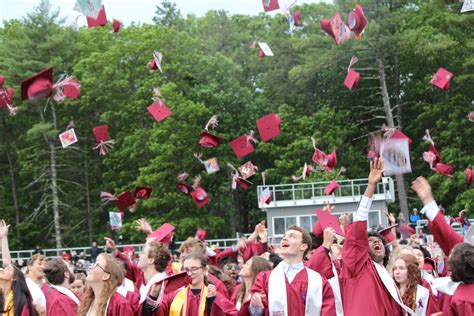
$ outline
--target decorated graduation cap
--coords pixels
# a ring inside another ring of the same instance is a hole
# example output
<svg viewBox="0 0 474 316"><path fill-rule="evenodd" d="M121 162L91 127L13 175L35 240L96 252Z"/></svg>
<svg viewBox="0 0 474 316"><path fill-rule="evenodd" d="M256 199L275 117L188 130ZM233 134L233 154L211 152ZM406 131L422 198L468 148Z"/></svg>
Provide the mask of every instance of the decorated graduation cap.
<svg viewBox="0 0 474 316"><path fill-rule="evenodd" d="M231 169L231 173L232 179L231 186L233 190L237 189L237 187L240 187L245 190L249 188L249 187L252 183L245 178L240 172L240 167L238 171L231 163L227 163L227 166Z"/></svg>
<svg viewBox="0 0 474 316"><path fill-rule="evenodd" d="M356 56L352 56L347 72L347 74L344 81L344 85L350 90L357 86L360 80L360 73L351 68L353 65L358 62L358 60Z"/></svg>
<svg viewBox="0 0 474 316"><path fill-rule="evenodd" d="M257 173L255 172L259 169L250 161L247 162L239 167L238 169L240 174L241 174L244 179L247 179L251 177Z"/></svg>
<svg viewBox="0 0 474 316"><path fill-rule="evenodd" d="M97 150L99 151L99 155L105 155L113 148L114 140L110 138L108 125L103 124L105 125L100 125L93 128L93 133L95 137L96 141L96 145L93 149Z"/></svg>
<svg viewBox="0 0 474 316"><path fill-rule="evenodd" d="M200 134L200 138L201 136L199 143L200 146L206 148L213 148L218 146L221 142L225 140L225 139L221 137L209 132L209 127L214 128L218 125L217 116L213 115L209 120L205 126L203 131Z"/></svg>
<svg viewBox="0 0 474 316"><path fill-rule="evenodd" d="M184 172L182 173L180 173L177 177L178 181L177 186L178 191L186 195L190 195L192 190L192 187L184 182L185 179L189 177L188 173Z"/></svg>
<svg viewBox="0 0 474 316"><path fill-rule="evenodd" d="M341 44L350 39L351 33L349 27L343 22L339 12L335 12L337 13L330 19L321 19L320 24L323 30L330 36L334 39L337 45Z"/></svg>
<svg viewBox="0 0 474 316"><path fill-rule="evenodd" d="M394 128L389 128L384 126L381 128L385 131L384 135L385 139L382 143L380 155L384 162L384 175L389 175L402 174L411 172L410 145L412 140L398 129Z"/></svg>
<svg viewBox="0 0 474 316"><path fill-rule="evenodd" d="M466 167L466 172L467 182L472 183L474 180L474 169L468 167L467 169Z"/></svg>
<svg viewBox="0 0 474 316"><path fill-rule="evenodd" d="M195 235L195 238L202 241L205 241L207 233L208 232L204 229L200 228L198 228Z"/></svg>
<svg viewBox="0 0 474 316"><path fill-rule="evenodd" d="M335 230L337 235L344 237L344 233L340 225L338 217L329 213L329 212L315 208L315 212L317 216L317 220L313 226L313 233L318 239L323 239L323 233L326 228L330 227Z"/></svg>
<svg viewBox="0 0 474 316"><path fill-rule="evenodd" d="M261 173L263 185L264 189L260 192L259 200L261 204L269 204L272 200L272 193L269 188L265 186L266 173L264 172Z"/></svg>
<svg viewBox="0 0 474 316"><path fill-rule="evenodd" d="M54 92L53 99L58 103L63 102L65 98L69 98L76 99L80 97L80 82L76 80L71 76L67 76L63 75L53 87Z"/></svg>
<svg viewBox="0 0 474 316"><path fill-rule="evenodd" d="M200 152L196 152L192 155L202 164L203 164L208 174L212 174L220 171L220 168L216 157L205 160L202 160L202 158L203 154Z"/></svg>
<svg viewBox="0 0 474 316"><path fill-rule="evenodd" d="M113 26L113 31L116 33L118 33L121 27L121 24L119 20L115 19L113 19L112 28Z"/></svg>
<svg viewBox="0 0 474 316"><path fill-rule="evenodd" d="M274 56L273 52L272 51L268 45L267 43L263 42L258 42L259 49L258 54L259 58L261 59L265 57L266 56Z"/></svg>
<svg viewBox="0 0 474 316"><path fill-rule="evenodd" d="M347 170L343 167L341 167L337 175L336 176L329 184L325 189L324 192L327 195L331 195L335 190L339 189L340 185L337 183L337 179L340 175L346 171Z"/></svg>
<svg viewBox="0 0 474 316"><path fill-rule="evenodd" d="M280 7L278 1L279 0L262 0L263 8L265 12L269 12L271 11L278 10Z"/></svg>
<svg viewBox="0 0 474 316"><path fill-rule="evenodd" d="M5 78L1 75L0 76L0 108L2 108L7 107L9 111L10 115L15 115L17 111L17 110L13 105L13 100L14 92L13 88L9 87L7 88L3 88L4 82L5 82Z"/></svg>
<svg viewBox="0 0 474 316"><path fill-rule="evenodd" d="M281 120L278 114L271 113L267 115L256 120L256 122L260 137L263 142L267 142L276 137L280 136Z"/></svg>
<svg viewBox="0 0 474 316"><path fill-rule="evenodd" d="M53 86L52 82L53 78L53 69L54 68L50 67L25 79L21 81L21 100L38 100L52 96L53 92Z"/></svg>
<svg viewBox="0 0 474 316"><path fill-rule="evenodd" d="M300 11L296 11L292 14L293 20L293 22L295 26L299 26L300 24L301 13Z"/></svg>
<svg viewBox="0 0 474 316"><path fill-rule="evenodd" d="M100 10L96 18L91 17L87 16L87 20L88 28L91 28L100 26L104 27L107 23L107 19L104 5L102 5Z"/></svg>
<svg viewBox="0 0 474 316"><path fill-rule="evenodd" d="M193 191L191 192L191 196L198 207L198 208L202 208L203 207L209 203L209 198L208 194L205 189L201 186L201 175L200 177L199 175L195 177L193 185Z"/></svg>
<svg viewBox="0 0 474 316"><path fill-rule="evenodd" d="M442 90L447 91L449 88L451 81L451 80L454 76L452 73L447 70L443 68L439 68L439 69L434 76L430 82L435 86Z"/></svg>
<svg viewBox="0 0 474 316"><path fill-rule="evenodd" d="M460 12L462 13L470 11L474 11L474 2L471 0L464 0L464 2Z"/></svg>
<svg viewBox="0 0 474 316"><path fill-rule="evenodd" d="M102 7L102 0L77 0L73 9L76 11L83 13L85 16L90 17L96 20L98 16Z"/></svg>
<svg viewBox="0 0 474 316"><path fill-rule="evenodd" d="M394 225L390 226L378 231L378 233L384 237L387 243L389 243L396 239L396 237L392 232L392 228L398 227L396 226L398 225Z"/></svg>
<svg viewBox="0 0 474 316"><path fill-rule="evenodd" d="M143 186L137 186L133 194L136 199L147 199L150 197L152 192L152 188L151 187Z"/></svg>
<svg viewBox="0 0 474 316"><path fill-rule="evenodd" d="M360 5L356 5L354 10L349 13L347 19L347 24L350 30L354 32L356 39L360 39L362 34L367 26L368 22L364 14L363 9Z"/></svg>
<svg viewBox="0 0 474 316"><path fill-rule="evenodd" d="M440 162L441 163L437 163L432 170L437 172L448 177L450 177L452 178L453 167L450 165L445 164Z"/></svg>
<svg viewBox="0 0 474 316"><path fill-rule="evenodd" d="M258 142L259 141L255 138L255 134L254 131L251 131L250 134L244 134L233 140L229 143L233 151L237 158L238 159L240 159L248 155L253 152L254 152L255 149L252 143L257 144Z"/></svg>
<svg viewBox="0 0 474 316"><path fill-rule="evenodd" d="M434 145L434 143L431 137L428 129L426 129L424 134L423 140L427 141L430 143L428 151L423 153L423 160L429 163L430 169L446 176L451 177L453 176L451 174L453 170L453 167L447 164L441 163L441 158L437 150Z"/></svg>
<svg viewBox="0 0 474 316"><path fill-rule="evenodd" d="M168 223L165 223L162 225L156 230L147 236L147 238L154 238L157 242L161 242L165 244L169 244L171 241L172 236L172 232L176 229L175 228L174 226Z"/></svg>
<svg viewBox="0 0 474 316"><path fill-rule="evenodd" d="M319 167L322 171L328 172L333 170L337 163L337 158L336 151L335 147L333 150L330 154L326 154L322 151L316 147L316 141L313 137L311 138L314 150L315 150L312 159Z"/></svg>

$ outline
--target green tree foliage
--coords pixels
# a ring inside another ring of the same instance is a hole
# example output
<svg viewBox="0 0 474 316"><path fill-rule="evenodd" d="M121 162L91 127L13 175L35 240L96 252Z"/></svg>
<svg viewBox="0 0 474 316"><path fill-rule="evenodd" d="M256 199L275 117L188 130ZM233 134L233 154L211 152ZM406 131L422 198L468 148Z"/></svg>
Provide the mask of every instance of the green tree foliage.
<svg viewBox="0 0 474 316"><path fill-rule="evenodd" d="M253 177L251 190L231 190L231 175L226 162L238 166L250 160L267 174L267 183L289 183L292 175L300 174L304 163L310 163L313 151L310 137L316 137L319 148L327 152L337 147L339 165L347 168L346 178L364 178L367 172L367 136L377 131L386 120L376 59L383 61L389 99L396 126L413 139L411 154L414 172L406 177L407 184L418 175L426 175L432 184L435 196L453 215L463 208L473 213L474 188L466 183L464 169L473 163L474 127L466 118L474 95L474 37L467 31L474 28L474 15L459 13L460 4L367 1L361 2L370 23L361 40L353 39L339 46L320 29L320 18L330 18L338 10L344 19L356 3L338 0L335 4L305 4L296 8L302 12L302 27L288 35L288 22L282 14L272 17L263 13L255 16L231 15L223 11L210 11L203 17L183 16L172 2L166 0L157 6L153 25L130 25L113 34L110 27L74 30L66 25L47 1L43 1L22 20L5 21L0 31L0 73L6 77L6 86L15 86L15 103L20 109L17 116L10 117L6 111L0 112L0 169L0 194L2 216L12 223L17 234L12 240L12 248L28 248L36 245L51 246L55 240L51 189L51 143L56 151L60 230L64 246L85 245L92 239L110 235L107 225L109 211L117 211L113 203L102 205L99 197L101 190L117 194L140 185L152 186L153 193L150 199L139 202L135 213L125 212L123 228L118 232L125 242L140 242L144 237L134 229L136 219L145 217L156 227L167 221L177 226L177 240L193 235L197 227L207 228L210 238L229 237L236 231L247 232L266 215L257 208L256 186L261 184L260 173ZM238 161L227 143L212 150L198 146L199 134L210 117L217 114L219 122L215 132L229 141L256 128L255 119L272 112L278 113L282 120L282 135L268 143L259 143L251 156ZM52 101L20 101L18 88L20 80L48 66L54 66L56 82L63 73L71 74L81 82L81 98L54 105ZM201 175L203 185L210 194L211 203L201 209L176 189L176 176L182 172L190 173L190 184L194 176ZM433 173L421 157L429 145L422 141L425 129L429 129L444 162L455 167L454 178ZM92 149L96 143L91 128L106 123L116 144L107 156L99 156ZM158 86L173 115L162 122L155 122L145 108L152 103L153 89ZM428 81L440 66L456 74L447 93L433 87ZM359 86L351 92L343 84L349 61L354 54L360 61L353 67L363 75ZM61 150L58 137L72 119L80 142ZM192 156L196 152L203 152L203 159L217 157L221 168L219 173L207 176L201 163ZM163 53L163 74L146 68L155 50ZM275 57L258 58L258 48L251 48L254 41L268 42ZM306 181L332 180L335 173L313 173ZM410 207L420 206L415 199L410 199Z"/></svg>

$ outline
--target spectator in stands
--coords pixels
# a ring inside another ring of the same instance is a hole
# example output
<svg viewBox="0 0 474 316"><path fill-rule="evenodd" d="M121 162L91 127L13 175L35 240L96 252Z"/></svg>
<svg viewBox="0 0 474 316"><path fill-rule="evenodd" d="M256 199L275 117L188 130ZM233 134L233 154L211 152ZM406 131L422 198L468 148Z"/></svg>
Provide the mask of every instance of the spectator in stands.
<svg viewBox="0 0 474 316"><path fill-rule="evenodd" d="M421 219L419 213L418 215L418 210L415 208L414 207L412 214L410 216L410 226L414 228L417 226L417 221Z"/></svg>
<svg viewBox="0 0 474 316"><path fill-rule="evenodd" d="M452 217L450 218L450 222L451 224L456 221L457 222L460 224L463 230L463 234L465 235L471 224L470 223L466 210L461 210L458 217Z"/></svg>
<svg viewBox="0 0 474 316"><path fill-rule="evenodd" d="M398 216L397 219L398 226L399 226L406 223L406 220L404 216L404 213L401 211Z"/></svg>
<svg viewBox="0 0 474 316"><path fill-rule="evenodd" d="M84 300L80 306L78 315L83 316L90 315L123 316L133 315L133 311L128 301L120 294L116 292L117 287L121 284L124 278L124 273L118 262L111 255L105 254L101 254L97 256L96 261L89 273L86 280L90 286L86 291Z"/></svg>
<svg viewBox="0 0 474 316"><path fill-rule="evenodd" d="M93 241L91 247L90 252L91 250L91 263L95 263L96 261L97 256L102 252L100 248L97 245L96 241Z"/></svg>

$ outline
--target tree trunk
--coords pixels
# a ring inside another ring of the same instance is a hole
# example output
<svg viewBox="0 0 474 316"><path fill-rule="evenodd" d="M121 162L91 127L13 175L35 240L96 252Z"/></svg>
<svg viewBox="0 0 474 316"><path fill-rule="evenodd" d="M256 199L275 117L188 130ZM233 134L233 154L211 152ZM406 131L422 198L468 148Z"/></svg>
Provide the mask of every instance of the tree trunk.
<svg viewBox="0 0 474 316"><path fill-rule="evenodd" d="M57 248L61 248L62 242L60 220L59 202L57 182L57 173L56 154L56 150L53 139L48 138L48 143L50 151L50 159L51 181L51 189L53 205L53 212L55 231L55 239ZM57 123L54 102L50 102L53 124L53 128L57 131Z"/></svg>
<svg viewBox="0 0 474 316"><path fill-rule="evenodd" d="M18 205L16 186L16 180L13 163L11 157L10 151L10 147L9 146L6 150L6 156L8 161L11 183L11 188L12 194L13 204L15 211L15 216L16 232L17 240L20 240L20 232L18 228L18 226L20 222L20 211Z"/></svg>
<svg viewBox="0 0 474 316"><path fill-rule="evenodd" d="M84 147L84 168L85 178L86 200L87 219L88 227L88 232L89 244L92 244L92 219L91 214L90 193L89 183L88 170L88 149L87 142L85 142Z"/></svg>
<svg viewBox="0 0 474 316"><path fill-rule="evenodd" d="M386 81L386 77L384 68L384 64L381 57L377 51L376 59L378 70L382 96L383 100L384 109L388 127L395 127L392 110L390 105L390 101ZM400 210L405 214L408 219L408 208L404 177L404 174L395 175L396 183L398 194Z"/></svg>

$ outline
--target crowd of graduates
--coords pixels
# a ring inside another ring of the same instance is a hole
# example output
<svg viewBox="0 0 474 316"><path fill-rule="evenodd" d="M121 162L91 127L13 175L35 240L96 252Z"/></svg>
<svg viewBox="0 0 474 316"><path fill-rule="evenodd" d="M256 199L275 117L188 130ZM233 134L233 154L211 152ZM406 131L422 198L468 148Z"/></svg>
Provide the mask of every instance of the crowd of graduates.
<svg viewBox="0 0 474 316"><path fill-rule="evenodd" d="M4 316L21 315L152 315L156 316L173 315L202 316L207 315L287 315L291 316L336 315L474 315L474 251L472 230L463 237L452 229L433 198L430 185L425 178L419 176L411 185L424 206L421 212L429 221L429 228L444 255L440 256L414 239L392 238L396 224L381 232L367 230L368 217L375 189L383 174L384 164L382 159L374 159L370 164L367 188L352 219L347 214L340 217L335 228L334 221L318 219L310 233L297 226L289 226L278 245L269 243L265 222L257 224L253 233L230 248L220 251L207 246L204 233L189 238L180 245L178 258L168 249L173 234L167 226L154 232L145 220L138 220L136 228L148 234L145 245L138 256L130 249L120 250L112 239L105 238L105 252L98 255L86 274L74 274L64 258L48 259L40 253L34 255L27 261L26 272L12 264L8 244L8 226L4 221L0 222L2 265L0 272L0 314ZM330 218L333 207L328 203L323 210ZM395 217L388 213L390 223L395 224Z"/></svg>

